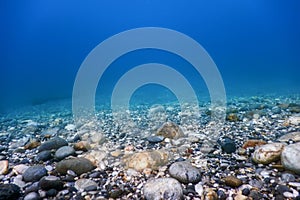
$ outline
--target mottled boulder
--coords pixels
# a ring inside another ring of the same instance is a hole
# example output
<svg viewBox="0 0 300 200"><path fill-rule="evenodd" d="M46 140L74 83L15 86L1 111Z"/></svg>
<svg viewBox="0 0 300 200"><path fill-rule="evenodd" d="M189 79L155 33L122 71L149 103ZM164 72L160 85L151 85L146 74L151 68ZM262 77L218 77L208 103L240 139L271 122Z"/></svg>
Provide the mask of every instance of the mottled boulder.
<svg viewBox="0 0 300 200"><path fill-rule="evenodd" d="M280 160L281 153L284 147L284 144L280 143L269 143L271 144L266 144L259 147L254 151L252 158L255 163L266 164Z"/></svg>

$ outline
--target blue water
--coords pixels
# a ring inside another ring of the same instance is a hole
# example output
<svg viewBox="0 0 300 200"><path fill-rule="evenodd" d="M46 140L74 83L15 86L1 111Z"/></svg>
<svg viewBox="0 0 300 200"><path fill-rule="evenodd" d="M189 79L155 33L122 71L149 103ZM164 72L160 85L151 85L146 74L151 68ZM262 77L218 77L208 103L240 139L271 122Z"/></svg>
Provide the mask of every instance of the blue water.
<svg viewBox="0 0 300 200"><path fill-rule="evenodd" d="M0 65L0 112L21 105L33 105L61 98L71 98L74 80L81 64L90 51L100 43L109 37L125 30L142 27L162 27L172 29L183 33L194 39L203 46L210 55L218 67L224 82L227 94L244 95L260 95L272 93L289 94L299 94L300 90L300 1L262 1L258 0L206 1L160 1L156 0L112 1L56 1L0 1ZM156 50L135 51L121 57L113 63L101 79L103 88L99 88L97 95L109 96L117 80L128 70L134 66L145 63L154 62L162 63L173 67L188 78L199 97L207 95L207 88L199 75L195 75L195 71L183 60L167 52ZM166 88L151 85L140 88L134 95L133 99L152 102L161 101L164 94L171 101L176 100L174 95ZM104 98L102 104L110 101Z"/></svg>

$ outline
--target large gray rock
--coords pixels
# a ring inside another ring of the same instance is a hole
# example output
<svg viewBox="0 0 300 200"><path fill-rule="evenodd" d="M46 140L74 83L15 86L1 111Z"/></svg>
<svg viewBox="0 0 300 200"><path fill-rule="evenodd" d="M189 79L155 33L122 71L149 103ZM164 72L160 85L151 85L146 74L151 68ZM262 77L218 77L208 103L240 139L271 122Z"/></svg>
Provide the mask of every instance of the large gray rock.
<svg viewBox="0 0 300 200"><path fill-rule="evenodd" d="M187 162L183 161L185 162L176 162L172 164L169 168L169 172L172 177L177 179L178 180L183 183L198 183L201 179L201 175L199 169L198 169L190 164L191 163Z"/></svg>
<svg viewBox="0 0 300 200"><path fill-rule="evenodd" d="M159 178L157 179L151 179L146 182L143 188L143 193L146 200L159 200L163 199L172 200L179 200L183 199L183 190L181 185L176 179L170 178Z"/></svg>
<svg viewBox="0 0 300 200"><path fill-rule="evenodd" d="M68 145L67 141L62 138L58 137L54 137L56 138L53 138L43 143L39 147L38 151L41 152L47 150L58 149L63 146L67 146Z"/></svg>
<svg viewBox="0 0 300 200"><path fill-rule="evenodd" d="M74 172L78 175L88 172L94 169L95 167L91 161L85 158L72 158L74 159L63 160L57 163L56 167L56 171L64 175L66 174L68 170L72 170Z"/></svg>
<svg viewBox="0 0 300 200"><path fill-rule="evenodd" d="M75 154L75 151L73 147L67 146L62 146L64 147L60 147L55 153L55 157L60 160L61 160L67 157Z"/></svg>
<svg viewBox="0 0 300 200"><path fill-rule="evenodd" d="M287 169L292 171L300 175L300 142L297 143L288 145L284 147L281 157L281 161L283 166Z"/></svg>
<svg viewBox="0 0 300 200"><path fill-rule="evenodd" d="M281 143L269 143L271 144L267 144L257 147L252 156L252 160L256 163L263 164L267 164L280 160L281 153L285 145Z"/></svg>
<svg viewBox="0 0 300 200"><path fill-rule="evenodd" d="M37 166L32 166L27 169L23 174L23 180L26 182L34 182L38 181L43 177L47 175L47 171L44 167L40 165L35 165Z"/></svg>

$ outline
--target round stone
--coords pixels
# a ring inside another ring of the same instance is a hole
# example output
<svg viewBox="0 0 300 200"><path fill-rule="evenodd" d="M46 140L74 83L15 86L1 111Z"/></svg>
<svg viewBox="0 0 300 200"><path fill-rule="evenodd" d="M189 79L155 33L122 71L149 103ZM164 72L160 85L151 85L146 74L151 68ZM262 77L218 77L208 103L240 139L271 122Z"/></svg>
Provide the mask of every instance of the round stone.
<svg viewBox="0 0 300 200"><path fill-rule="evenodd" d="M252 158L255 163L262 164L268 164L272 162L278 161L280 158L281 153L284 147L284 144L280 143L269 143L271 144L266 144L259 147L254 151Z"/></svg>
<svg viewBox="0 0 300 200"><path fill-rule="evenodd" d="M61 160L67 157L75 154L75 151L73 147L67 146L62 146L64 147L60 147L55 153L55 157L60 160Z"/></svg>
<svg viewBox="0 0 300 200"><path fill-rule="evenodd" d="M83 179L78 179L75 183L75 188L78 190L84 191L85 190L96 190L97 188L97 183L94 181L89 179L81 178Z"/></svg>
<svg viewBox="0 0 300 200"><path fill-rule="evenodd" d="M166 199L179 200L183 199L183 190L181 185L176 179L170 178L160 178L156 179L152 179L148 180L144 186L143 190L143 194L144 194L146 200L155 200Z"/></svg>
<svg viewBox="0 0 300 200"><path fill-rule="evenodd" d="M12 184L0 184L0 195L1 199L13 200L17 200L19 198L20 194L20 187L16 186L18 185Z"/></svg>
<svg viewBox="0 0 300 200"><path fill-rule="evenodd" d="M71 170L74 172L78 175L88 172L94 169L95 167L91 161L85 158L71 158L73 159L63 160L57 163L56 167L56 171L63 175L67 174L68 169L69 170Z"/></svg>
<svg viewBox="0 0 300 200"><path fill-rule="evenodd" d="M34 182L38 181L43 177L47 175L47 171L43 166L37 165L36 166L32 166L27 169L23 174L23 180L26 182Z"/></svg>
<svg viewBox="0 0 300 200"><path fill-rule="evenodd" d="M40 196L35 192L31 192L27 194L24 198L24 200L40 200Z"/></svg>
<svg viewBox="0 0 300 200"><path fill-rule="evenodd" d="M54 137L56 138L53 138L45 142L40 145L38 151L41 152L47 150L58 149L63 146L67 146L68 144L66 140L62 138L58 137Z"/></svg>
<svg viewBox="0 0 300 200"><path fill-rule="evenodd" d="M300 142L297 143L288 145L284 148L281 156L281 160L282 164L285 168L298 174L300 174Z"/></svg>
<svg viewBox="0 0 300 200"><path fill-rule="evenodd" d="M238 187L242 185L242 181L234 176L229 176L225 178L224 177L225 184L229 186L234 188Z"/></svg>
<svg viewBox="0 0 300 200"><path fill-rule="evenodd" d="M188 162L182 161L184 162L176 162L171 165L169 169L169 172L172 177L177 179L178 180L183 183L198 183L201 179L201 177L200 170L193 166Z"/></svg>

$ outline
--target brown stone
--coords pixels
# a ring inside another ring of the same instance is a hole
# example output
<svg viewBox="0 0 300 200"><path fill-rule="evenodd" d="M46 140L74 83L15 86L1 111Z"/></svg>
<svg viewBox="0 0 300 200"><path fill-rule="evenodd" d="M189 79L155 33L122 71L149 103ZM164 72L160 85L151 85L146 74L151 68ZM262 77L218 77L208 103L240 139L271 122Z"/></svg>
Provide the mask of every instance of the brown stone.
<svg viewBox="0 0 300 200"><path fill-rule="evenodd" d="M172 122L166 122L159 128L156 134L157 135L164 136L162 137L173 139L177 139L184 136L184 134L180 127L176 124Z"/></svg>
<svg viewBox="0 0 300 200"><path fill-rule="evenodd" d="M229 176L225 178L224 179L226 185L234 188L238 187L242 185L242 181L234 176Z"/></svg>
<svg viewBox="0 0 300 200"><path fill-rule="evenodd" d="M246 141L243 145L242 148L246 149L250 147L254 147L259 146L266 144L266 142L262 140L250 140Z"/></svg>
<svg viewBox="0 0 300 200"><path fill-rule="evenodd" d="M1 160L0 163L0 175L4 175L8 173L8 171L9 165L8 160Z"/></svg>
<svg viewBox="0 0 300 200"><path fill-rule="evenodd" d="M35 139L33 139L29 141L24 147L24 149L29 149L30 150L35 148L39 146L40 146L41 143L39 143L41 142Z"/></svg>
<svg viewBox="0 0 300 200"><path fill-rule="evenodd" d="M77 151L83 151L85 152L91 149L91 147L88 142L84 141L81 141L74 144L74 149Z"/></svg>

